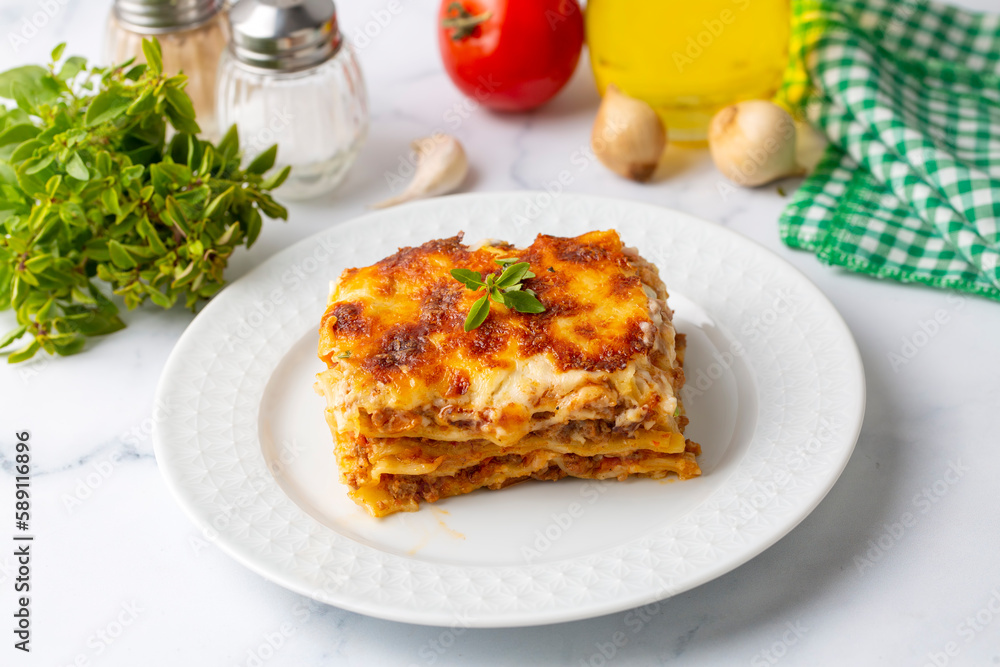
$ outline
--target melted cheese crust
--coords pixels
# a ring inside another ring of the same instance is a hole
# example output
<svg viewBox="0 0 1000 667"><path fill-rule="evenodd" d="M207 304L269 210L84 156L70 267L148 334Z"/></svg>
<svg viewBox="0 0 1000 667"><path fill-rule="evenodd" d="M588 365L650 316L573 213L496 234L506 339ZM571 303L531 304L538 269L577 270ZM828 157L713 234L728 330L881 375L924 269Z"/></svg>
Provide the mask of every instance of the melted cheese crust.
<svg viewBox="0 0 1000 667"><path fill-rule="evenodd" d="M541 235L524 250L493 241L473 249L462 244L459 236L405 249L371 266L346 270L334 286L320 328L319 356L329 367L319 378L334 429L375 437L409 436L458 441L485 438L502 445L516 442L530 432L570 420L601 419L677 431L675 389L683 380L674 349L675 334L663 287L651 266L625 252L616 231L601 231L570 239ZM483 292L474 293L449 275L450 269L461 268L498 275L502 269L493 261L506 256L529 262L535 277L525 282L547 309L543 314L521 314L493 302L487 321L470 333L462 330L467 311Z"/></svg>

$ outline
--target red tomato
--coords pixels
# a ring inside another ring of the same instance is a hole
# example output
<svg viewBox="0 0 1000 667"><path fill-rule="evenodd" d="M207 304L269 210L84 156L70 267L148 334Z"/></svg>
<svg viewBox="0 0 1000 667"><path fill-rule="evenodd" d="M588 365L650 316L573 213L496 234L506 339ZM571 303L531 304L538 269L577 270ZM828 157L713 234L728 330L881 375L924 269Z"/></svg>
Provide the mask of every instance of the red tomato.
<svg viewBox="0 0 1000 667"><path fill-rule="evenodd" d="M443 0L439 16L439 46L446 69L451 79L463 93L490 108L506 111L520 111L534 108L550 100L568 81L577 65L584 40L584 20L577 0Z"/></svg>

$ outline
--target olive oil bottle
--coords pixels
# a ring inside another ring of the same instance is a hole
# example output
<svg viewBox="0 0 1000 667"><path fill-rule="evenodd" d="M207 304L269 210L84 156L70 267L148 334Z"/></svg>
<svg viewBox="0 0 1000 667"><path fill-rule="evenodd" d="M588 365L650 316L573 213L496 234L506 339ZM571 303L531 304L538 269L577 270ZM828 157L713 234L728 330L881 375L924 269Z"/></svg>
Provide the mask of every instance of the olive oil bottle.
<svg viewBox="0 0 1000 667"><path fill-rule="evenodd" d="M592 65L599 91L603 94L608 84L613 83L629 95L644 100L656 109L667 126L670 142L691 145L703 145L710 119L718 109L732 102L747 99L768 99L777 91L787 61L790 21L790 0L589 0L586 9L587 41Z"/></svg>

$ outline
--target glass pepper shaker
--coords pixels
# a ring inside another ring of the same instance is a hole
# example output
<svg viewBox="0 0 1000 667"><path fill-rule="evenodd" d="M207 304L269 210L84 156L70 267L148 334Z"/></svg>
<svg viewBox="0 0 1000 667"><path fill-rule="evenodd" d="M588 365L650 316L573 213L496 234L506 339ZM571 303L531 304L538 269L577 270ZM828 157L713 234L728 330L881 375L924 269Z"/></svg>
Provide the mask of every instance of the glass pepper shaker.
<svg viewBox="0 0 1000 667"><path fill-rule="evenodd" d="M218 128L215 117L215 86L219 60L227 41L226 26L223 16L223 0L114 0L105 38L104 61L109 64L118 64L135 57L138 62L145 62L141 46L143 38L156 37L160 43L165 72L170 75L182 71L188 78L186 91L191 98L203 136L213 140L218 138Z"/></svg>
<svg viewBox="0 0 1000 667"><path fill-rule="evenodd" d="M278 191L283 198L307 198L327 192L340 182L355 159L366 136L368 124L367 94L355 55L340 33L333 0L238 0L228 12L231 41L220 62L217 86L217 114L222 127L237 125L246 158L251 159L274 143L278 143L277 168L292 165L291 175Z"/></svg>

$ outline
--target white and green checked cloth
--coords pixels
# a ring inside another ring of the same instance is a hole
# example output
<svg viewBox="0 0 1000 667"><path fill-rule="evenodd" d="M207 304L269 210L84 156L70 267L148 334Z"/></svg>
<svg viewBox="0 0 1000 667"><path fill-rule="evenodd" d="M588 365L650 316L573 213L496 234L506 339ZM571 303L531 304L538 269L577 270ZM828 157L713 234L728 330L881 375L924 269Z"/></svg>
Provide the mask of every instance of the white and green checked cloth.
<svg viewBox="0 0 1000 667"><path fill-rule="evenodd" d="M781 217L781 236L786 245L815 251L822 261L874 276L955 289L1000 299L1000 16L972 13L945 5L907 0L793 0L792 62L783 92L786 102L801 109L832 141L822 160L794 196Z"/></svg>

